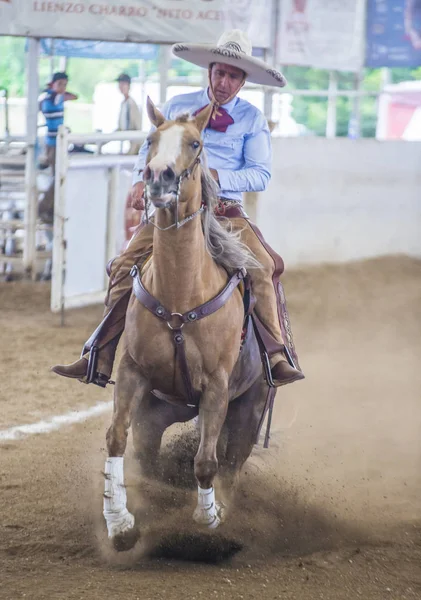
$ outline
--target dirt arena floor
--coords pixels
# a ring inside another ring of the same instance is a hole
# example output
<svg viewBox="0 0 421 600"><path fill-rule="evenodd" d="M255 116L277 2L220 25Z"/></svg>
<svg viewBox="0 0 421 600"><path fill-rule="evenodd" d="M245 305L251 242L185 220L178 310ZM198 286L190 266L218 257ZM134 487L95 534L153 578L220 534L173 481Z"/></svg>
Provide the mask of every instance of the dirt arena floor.
<svg viewBox="0 0 421 600"><path fill-rule="evenodd" d="M181 440L191 435L186 426L169 435L163 457L164 481L141 481L129 449L126 463L129 504L142 527L142 538L133 551L117 554L108 544L102 519L102 471L105 455L105 432L110 420L110 410L73 425L65 425L52 432L6 439L11 428L82 410L111 400L113 392L61 379L47 371L52 363L76 359L82 343L99 320L101 309L97 307L68 312L64 329L48 308L49 290L47 284L14 283L0 285L0 505L0 599L106 599L143 600L203 599L386 600L421 600L421 262L400 256L340 266L326 266L288 273L285 280L296 343L307 379L278 392L271 449L256 448L243 473L241 485L227 523L216 533L201 533L191 521L196 493L179 481L191 458Z"/></svg>

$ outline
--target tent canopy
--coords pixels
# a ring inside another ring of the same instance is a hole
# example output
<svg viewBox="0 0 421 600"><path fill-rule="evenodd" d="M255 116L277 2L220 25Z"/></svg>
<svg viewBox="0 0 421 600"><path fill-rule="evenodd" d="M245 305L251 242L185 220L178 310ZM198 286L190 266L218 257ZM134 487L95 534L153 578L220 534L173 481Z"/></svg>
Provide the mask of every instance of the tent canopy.
<svg viewBox="0 0 421 600"><path fill-rule="evenodd" d="M112 59L132 59L153 60L158 57L158 46L151 44L125 43L115 42L103 42L91 40L71 40L61 39L45 38L41 40L40 49L42 54L79 58Z"/></svg>

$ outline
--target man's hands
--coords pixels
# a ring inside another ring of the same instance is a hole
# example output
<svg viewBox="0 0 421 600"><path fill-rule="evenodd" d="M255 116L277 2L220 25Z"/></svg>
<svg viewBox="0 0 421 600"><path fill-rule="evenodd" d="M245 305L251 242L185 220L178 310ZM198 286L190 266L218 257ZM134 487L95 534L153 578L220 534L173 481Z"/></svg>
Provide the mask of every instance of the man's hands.
<svg viewBox="0 0 421 600"><path fill-rule="evenodd" d="M132 208L136 210L144 210L145 206L144 197L143 197L145 185L144 182L138 182L133 186L131 191L132 203Z"/></svg>

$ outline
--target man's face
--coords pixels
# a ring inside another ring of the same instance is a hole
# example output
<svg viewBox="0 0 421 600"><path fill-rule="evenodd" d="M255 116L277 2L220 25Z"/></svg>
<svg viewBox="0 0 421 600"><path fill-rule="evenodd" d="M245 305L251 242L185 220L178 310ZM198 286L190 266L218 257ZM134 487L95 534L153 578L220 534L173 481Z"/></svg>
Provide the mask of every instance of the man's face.
<svg viewBox="0 0 421 600"><path fill-rule="evenodd" d="M119 85L119 89L122 94L126 96L127 95L129 94L130 85L128 82L124 81L119 81L118 83Z"/></svg>
<svg viewBox="0 0 421 600"><path fill-rule="evenodd" d="M242 86L246 74L241 69L222 63L215 63L212 67L210 78L216 101L220 104L224 104L229 98L238 93Z"/></svg>
<svg viewBox="0 0 421 600"><path fill-rule="evenodd" d="M52 88L55 92L59 94L63 94L66 90L68 81L67 79L61 79L56 81L52 84Z"/></svg>

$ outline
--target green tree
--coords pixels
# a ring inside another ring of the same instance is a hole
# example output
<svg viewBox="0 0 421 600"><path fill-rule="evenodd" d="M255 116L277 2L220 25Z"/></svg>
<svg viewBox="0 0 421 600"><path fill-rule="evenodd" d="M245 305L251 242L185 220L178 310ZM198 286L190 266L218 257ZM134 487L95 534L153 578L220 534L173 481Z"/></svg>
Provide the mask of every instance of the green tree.
<svg viewBox="0 0 421 600"><path fill-rule="evenodd" d="M0 88L7 89L10 96L19 96L21 97L25 95L25 39L21 38L4 36L0 38Z"/></svg>

